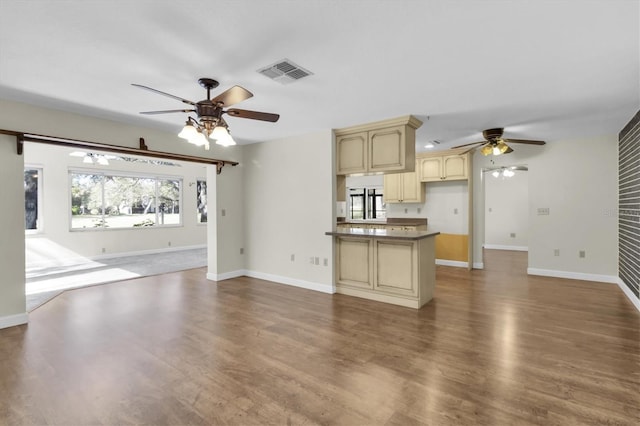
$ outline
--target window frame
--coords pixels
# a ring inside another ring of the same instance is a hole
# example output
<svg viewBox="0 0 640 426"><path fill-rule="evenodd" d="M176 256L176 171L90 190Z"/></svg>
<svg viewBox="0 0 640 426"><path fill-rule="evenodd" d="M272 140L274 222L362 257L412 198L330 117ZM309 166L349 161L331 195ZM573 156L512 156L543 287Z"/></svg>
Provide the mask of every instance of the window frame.
<svg viewBox="0 0 640 426"><path fill-rule="evenodd" d="M68 170L68 185L67 185L69 229L70 232L117 231L143 229L151 229L184 227L183 207L184 205L184 177L177 175L146 173L89 168L69 167ZM117 227L112 228L104 226L105 219L109 216L106 212L105 199L105 182L104 177L107 176L140 179L150 179L154 180L155 198L156 205L155 214L155 221L153 226L139 226ZM72 200L72 194L73 174L81 174L98 176L102 176L101 184L102 188L101 194L102 202L101 215L103 223L101 226L76 228L73 227ZM159 218L160 212L158 211L159 183L165 180L174 180L179 182L179 201L178 205L179 213L179 220L177 224L159 224Z"/></svg>
<svg viewBox="0 0 640 426"><path fill-rule="evenodd" d="M386 207L387 203L384 202L383 193L385 187L378 185L365 185L367 186L350 187L346 188L346 208L347 220L353 222L385 222L387 212ZM362 191L362 195L356 194L355 196L363 198L363 219L353 219L352 212L352 199L353 195L351 193L352 190ZM368 217L370 210L370 204L369 200L370 196L369 191L373 190L376 198L379 198L384 212L384 217Z"/></svg>

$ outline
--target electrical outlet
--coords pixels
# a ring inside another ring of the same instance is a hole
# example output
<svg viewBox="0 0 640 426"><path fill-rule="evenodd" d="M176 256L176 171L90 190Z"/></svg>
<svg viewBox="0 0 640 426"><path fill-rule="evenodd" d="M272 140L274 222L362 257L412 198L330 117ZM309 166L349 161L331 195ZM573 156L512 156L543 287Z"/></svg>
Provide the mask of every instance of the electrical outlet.
<svg viewBox="0 0 640 426"><path fill-rule="evenodd" d="M421 209L419 206L417 209L417 213L420 214L421 213Z"/></svg>
<svg viewBox="0 0 640 426"><path fill-rule="evenodd" d="M488 209L488 212L492 212L492 208L490 206Z"/></svg>
<svg viewBox="0 0 640 426"><path fill-rule="evenodd" d="M168 244L169 248L171 245L171 241L169 241Z"/></svg>
<svg viewBox="0 0 640 426"><path fill-rule="evenodd" d="M315 257L314 262L315 265L319 265L319 257Z"/></svg>
<svg viewBox="0 0 640 426"><path fill-rule="evenodd" d="M106 253L106 248L103 247L101 251L103 252L101 253Z"/></svg>
<svg viewBox="0 0 640 426"><path fill-rule="evenodd" d="M326 258L324 258L324 263L323 263L325 267L328 266L328 259Z"/></svg>
<svg viewBox="0 0 640 426"><path fill-rule="evenodd" d="M579 258L585 258L586 254L584 250L580 250L579 253Z"/></svg>
<svg viewBox="0 0 640 426"><path fill-rule="evenodd" d="M227 210L223 209L221 211L221 216L224 216L222 217L226 216L226 211Z"/></svg>
<svg viewBox="0 0 640 426"><path fill-rule="evenodd" d="M549 215L550 213L550 209L548 208L538 208L537 210L537 214L540 215Z"/></svg>
<svg viewBox="0 0 640 426"><path fill-rule="evenodd" d="M405 215L406 214L408 213L408 209L406 207L404 210Z"/></svg>
<svg viewBox="0 0 640 426"><path fill-rule="evenodd" d="M554 256L560 256L560 250L558 249L554 249Z"/></svg>
<svg viewBox="0 0 640 426"><path fill-rule="evenodd" d="M291 254L290 259L293 263L295 260L295 254Z"/></svg>
<svg viewBox="0 0 640 426"><path fill-rule="evenodd" d="M244 254L244 248L240 248L240 253L241 255Z"/></svg>
<svg viewBox="0 0 640 426"><path fill-rule="evenodd" d="M510 238L516 238L516 233L510 233Z"/></svg>
<svg viewBox="0 0 640 426"><path fill-rule="evenodd" d="M458 213L458 208L454 208L454 214L457 215Z"/></svg>

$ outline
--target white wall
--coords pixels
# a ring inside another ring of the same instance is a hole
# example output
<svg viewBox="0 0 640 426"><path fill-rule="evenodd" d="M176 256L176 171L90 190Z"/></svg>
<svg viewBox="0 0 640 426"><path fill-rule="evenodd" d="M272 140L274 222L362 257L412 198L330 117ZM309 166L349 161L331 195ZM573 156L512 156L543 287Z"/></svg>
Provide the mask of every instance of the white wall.
<svg viewBox="0 0 640 426"><path fill-rule="evenodd" d="M179 167L153 164L132 163L112 160L108 166L95 165L88 169L82 158L68 155L77 149L37 143L25 143L24 160L26 165L43 168L41 189L43 196L43 204L41 208L43 223L43 232L26 236L27 263L33 266L40 264L44 266L50 263L55 264L72 258L116 255L122 253L168 249L206 245L206 225L197 224L196 179L206 179L205 164L174 161ZM182 227L147 227L131 229L76 230L70 232L70 194L68 173L70 169L83 169L105 172L142 173L157 176L171 176L181 178L183 182L181 206L182 216Z"/></svg>
<svg viewBox="0 0 640 426"><path fill-rule="evenodd" d="M489 172L484 173L485 181L485 247L492 248L522 250L527 250L529 226L529 187L528 172L515 170L513 176L509 177L500 176L496 178Z"/></svg>
<svg viewBox="0 0 640 426"><path fill-rule="evenodd" d="M245 146L243 166L245 194L245 229L246 267L250 275L327 292L333 292L333 240L323 233L334 228L333 161L333 137L330 130L303 136ZM310 265L310 257L319 257L319 265ZM295 260L291 262L291 255L295 255ZM326 258L329 266L323 266Z"/></svg>
<svg viewBox="0 0 640 426"><path fill-rule="evenodd" d="M529 249L529 273L614 282L617 275L617 218L614 213L617 205L617 135L607 135L590 139L549 141L544 147L516 145L512 154L495 157L485 157L476 151L474 155L474 171L475 175L474 200L484 200L484 182L481 175L482 167L505 166L512 164L527 164L529 168L529 216L530 220ZM483 224L485 219L483 203L479 202L474 206L474 264L482 260ZM537 208L550 208L549 216L537 215ZM577 256L580 250L586 251L586 257L581 259ZM554 249L560 249L560 256L554 256Z"/></svg>

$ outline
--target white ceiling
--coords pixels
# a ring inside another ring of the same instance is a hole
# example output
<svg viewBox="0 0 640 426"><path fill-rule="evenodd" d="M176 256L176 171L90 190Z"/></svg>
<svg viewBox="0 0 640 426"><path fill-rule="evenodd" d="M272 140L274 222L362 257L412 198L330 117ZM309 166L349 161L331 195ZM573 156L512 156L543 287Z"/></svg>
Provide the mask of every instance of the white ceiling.
<svg viewBox="0 0 640 426"><path fill-rule="evenodd" d="M554 140L619 132L640 107L640 1L634 0L491 1L457 0L228 0L206 1L107 0L27 1L0 0L0 97L178 132L187 115L140 116L139 111L185 108L181 102L130 86L135 82L194 101L203 100L206 92L197 84L198 77L213 77L222 83L213 96L238 83L256 95L236 107L282 114L279 122L274 124L230 117L228 121L234 136L240 143L252 143L412 114L425 121L418 133L418 150L428 141L439 140L441 149L481 139L481 129L504 126L506 137ZM315 74L287 86L260 75L255 71L286 57Z"/></svg>

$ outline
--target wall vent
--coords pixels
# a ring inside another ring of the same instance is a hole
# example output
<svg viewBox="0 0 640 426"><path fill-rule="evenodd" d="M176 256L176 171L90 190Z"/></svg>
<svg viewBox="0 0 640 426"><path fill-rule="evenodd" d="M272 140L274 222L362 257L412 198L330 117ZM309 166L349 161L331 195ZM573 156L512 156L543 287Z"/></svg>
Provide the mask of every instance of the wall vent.
<svg viewBox="0 0 640 426"><path fill-rule="evenodd" d="M282 84L288 84L308 76L313 75L313 73L299 66L285 58L285 59L278 61L273 64L258 70L259 73L269 78Z"/></svg>

